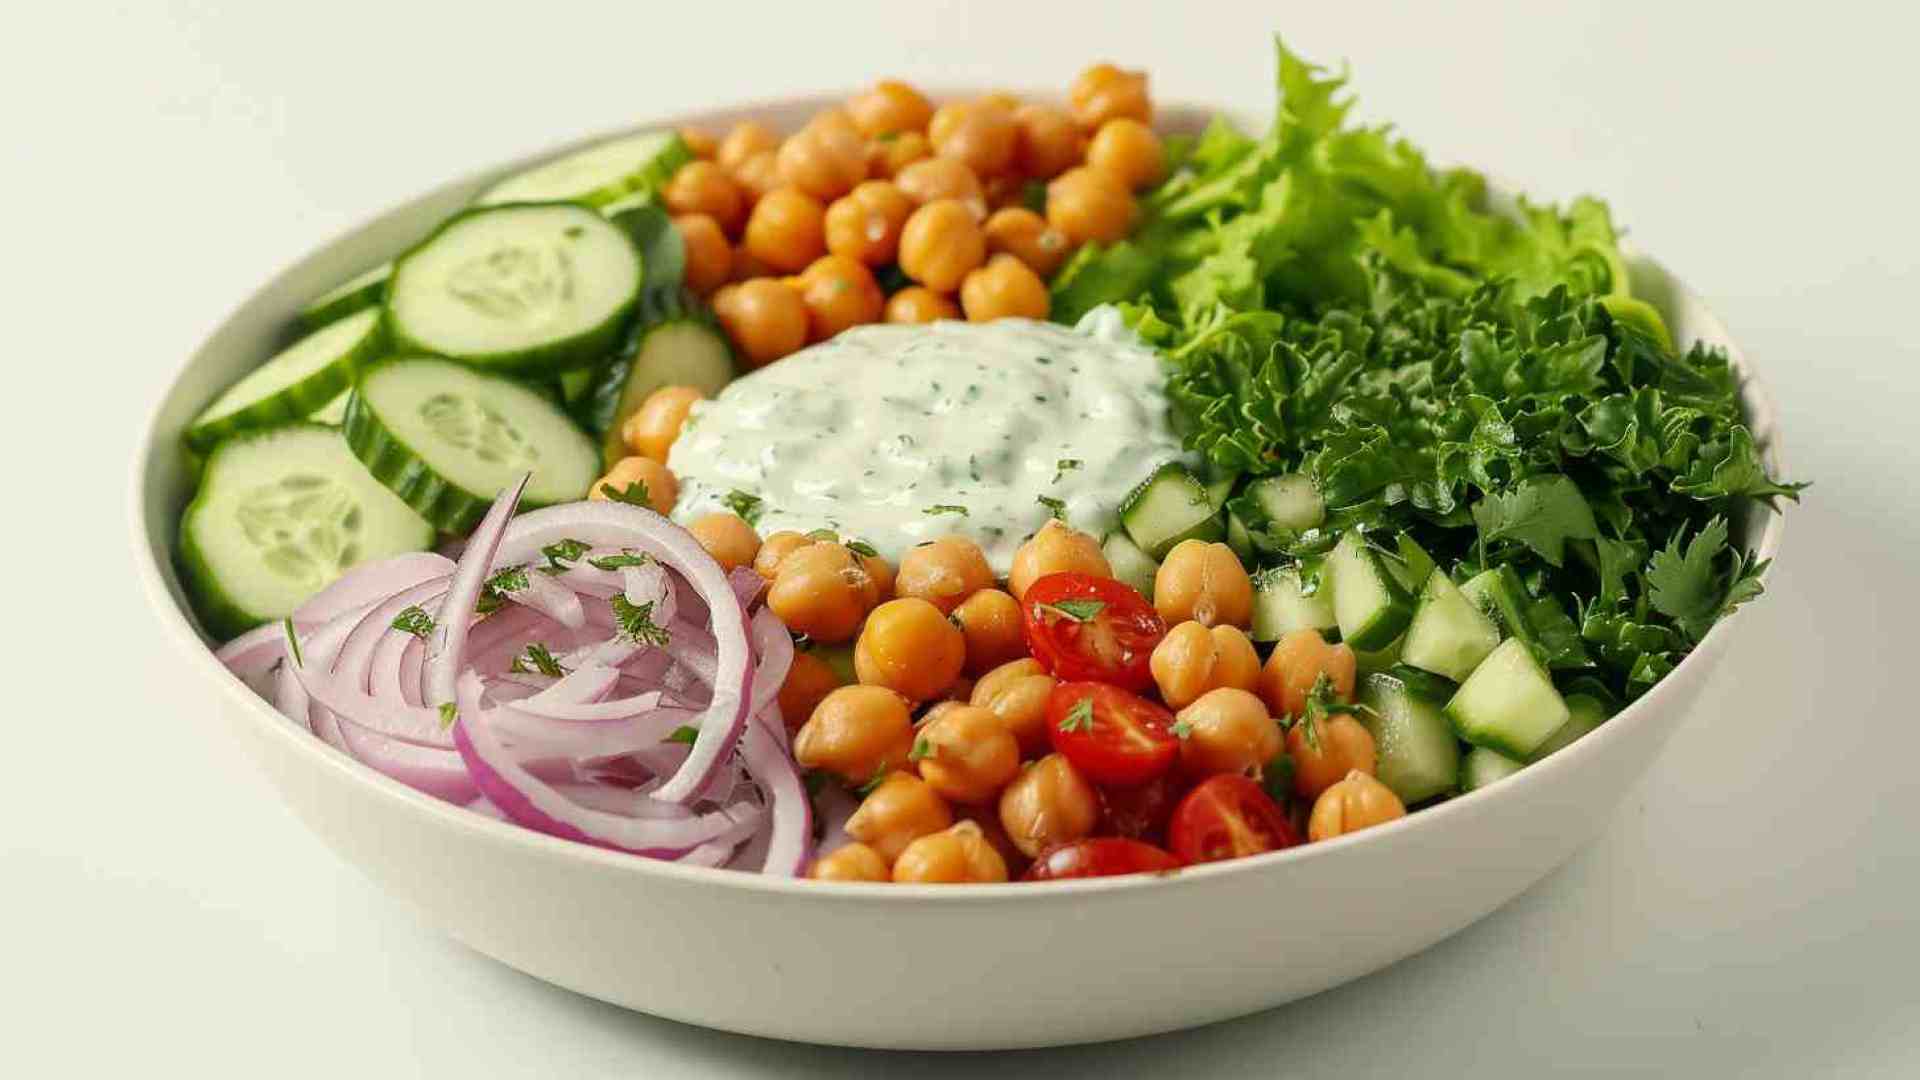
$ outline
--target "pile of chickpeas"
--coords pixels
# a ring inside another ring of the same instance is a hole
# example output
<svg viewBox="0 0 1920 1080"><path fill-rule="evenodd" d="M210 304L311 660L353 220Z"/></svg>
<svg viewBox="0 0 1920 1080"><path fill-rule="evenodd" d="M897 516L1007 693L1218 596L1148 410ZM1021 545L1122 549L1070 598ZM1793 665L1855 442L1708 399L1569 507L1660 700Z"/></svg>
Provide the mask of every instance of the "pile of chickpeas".
<svg viewBox="0 0 1920 1080"><path fill-rule="evenodd" d="M1007 881L1051 848L1101 834L1123 792L1101 789L1050 747L1046 708L1058 680L1028 654L1020 602L1036 580L1061 572L1113 577L1096 538L1052 520L1017 549L1006 581L998 580L979 545L962 535L946 535L907 550L897 568L855 541L826 532L778 531L763 538L739 515L716 511L690 522L689 530L724 569L750 567L769 582L766 603L788 628L811 643L797 653L778 698L799 764L864 793L844 829L853 841L820 856L810 870L817 879L932 883ZM1326 839L1402 816L1406 808L1375 777L1376 751L1370 730L1350 714L1310 715L1308 698L1323 677L1337 700L1350 701L1356 679L1356 654L1308 629L1283 636L1263 663L1247 633L1252 611L1252 583L1240 561L1225 544L1189 540L1174 547L1157 571L1152 605L1168 628L1151 653L1149 668L1159 698L1185 728L1173 777L1184 785L1221 773L1259 776L1290 758L1293 794L1310 840ZM603 483L644 483L655 510L671 510L678 486L664 461L700 391L668 386L652 394L622 429L630 451Z"/></svg>
<svg viewBox="0 0 1920 1080"><path fill-rule="evenodd" d="M743 122L721 137L691 128L680 133L696 157L670 178L661 195L686 246L686 285L708 300L741 357L756 368L855 325L877 322L920 323L941 319L1046 318L1049 306L1047 282L1080 244L1121 240L1136 222L1135 193L1157 183L1166 171L1163 147L1152 129L1146 75L1096 63L1072 82L1067 109L998 94L938 106L903 81L884 80L783 138L759 121ZM910 281L887 295L880 279Z"/></svg>

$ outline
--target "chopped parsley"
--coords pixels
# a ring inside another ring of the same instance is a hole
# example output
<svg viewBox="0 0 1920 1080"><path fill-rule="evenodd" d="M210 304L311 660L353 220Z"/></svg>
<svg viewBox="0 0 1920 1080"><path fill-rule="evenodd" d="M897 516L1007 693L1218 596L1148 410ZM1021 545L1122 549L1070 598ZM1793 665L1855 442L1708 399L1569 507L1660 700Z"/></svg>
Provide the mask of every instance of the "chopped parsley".
<svg viewBox="0 0 1920 1080"><path fill-rule="evenodd" d="M557 678L566 675L567 671L557 660L547 646L539 642L532 642L527 645L524 655L516 656L510 665L509 670L516 673L536 673Z"/></svg>
<svg viewBox="0 0 1920 1080"><path fill-rule="evenodd" d="M935 756L936 751L929 738L923 735L916 738L908 755L909 761L918 761Z"/></svg>
<svg viewBox="0 0 1920 1080"><path fill-rule="evenodd" d="M591 566L604 571L614 571L622 568L642 566L654 562L653 557L645 553L636 553L624 550L616 554L587 560Z"/></svg>
<svg viewBox="0 0 1920 1080"><path fill-rule="evenodd" d="M1065 500L1045 495L1041 495L1036 498L1038 503L1046 507L1053 519L1063 522L1067 521L1066 506Z"/></svg>
<svg viewBox="0 0 1920 1080"><path fill-rule="evenodd" d="M412 635L423 640L427 639L435 628L435 620L419 605L410 605L402 610L391 622L392 628Z"/></svg>
<svg viewBox="0 0 1920 1080"><path fill-rule="evenodd" d="M663 742L684 744L690 746L696 742L699 734L699 728L692 725L681 725L664 738Z"/></svg>
<svg viewBox="0 0 1920 1080"><path fill-rule="evenodd" d="M1051 482L1057 484L1067 473L1082 468L1084 463L1081 459L1059 459L1056 463L1056 471Z"/></svg>
<svg viewBox="0 0 1920 1080"><path fill-rule="evenodd" d="M652 504L647 486L643 481L631 481L622 489L615 489L611 483L602 483L598 490L610 500L652 510Z"/></svg>
<svg viewBox="0 0 1920 1080"><path fill-rule="evenodd" d="M1082 697L1072 705L1057 727L1062 733L1082 732L1092 732L1094 720L1093 701L1091 697Z"/></svg>
<svg viewBox="0 0 1920 1080"><path fill-rule="evenodd" d="M1190 737L1192 730L1192 725L1190 721L1183 719L1178 719L1171 727L1170 732L1178 738L1183 740Z"/></svg>
<svg viewBox="0 0 1920 1080"><path fill-rule="evenodd" d="M530 585L526 566L515 566L500 570L486 581L475 606L476 615L489 615L504 606L510 594L527 589Z"/></svg>
<svg viewBox="0 0 1920 1080"><path fill-rule="evenodd" d="M864 796L869 795L884 783L891 773L884 763L876 767L874 774L856 789L857 794Z"/></svg>
<svg viewBox="0 0 1920 1080"><path fill-rule="evenodd" d="M611 597L609 602L621 635L635 642L663 646L668 643L669 635L666 630L654 624L652 617L654 603L650 601L636 605L632 603L622 594L616 593Z"/></svg>
<svg viewBox="0 0 1920 1080"><path fill-rule="evenodd" d="M955 514L962 516L968 516L969 512L965 506L954 504L936 504L926 508L923 512L928 515Z"/></svg>
<svg viewBox="0 0 1920 1080"><path fill-rule="evenodd" d="M454 702L443 702L438 705L437 709L440 723L443 728L450 727L454 722L457 716L457 708Z"/></svg>
<svg viewBox="0 0 1920 1080"><path fill-rule="evenodd" d="M296 667L304 667L304 662L295 626L292 619L289 617L282 620L284 635L287 642L289 651Z"/></svg>
<svg viewBox="0 0 1920 1080"><path fill-rule="evenodd" d="M763 501L760 497L745 491L736 489L729 491L721 500L731 511L751 525L757 525L763 511Z"/></svg>
<svg viewBox="0 0 1920 1080"><path fill-rule="evenodd" d="M548 565L540 569L550 574L558 574L564 572L568 567L563 563L576 562L592 547L587 543L576 539L564 538L541 548L542 555L547 559Z"/></svg>
<svg viewBox="0 0 1920 1080"><path fill-rule="evenodd" d="M1049 604L1035 603L1036 612L1045 613L1049 612L1078 623L1086 623L1096 617L1106 606L1103 601L1088 599L1068 599Z"/></svg>
<svg viewBox="0 0 1920 1080"><path fill-rule="evenodd" d="M857 555L869 558L878 558L878 551L869 542L856 538L850 538L844 541L844 546Z"/></svg>

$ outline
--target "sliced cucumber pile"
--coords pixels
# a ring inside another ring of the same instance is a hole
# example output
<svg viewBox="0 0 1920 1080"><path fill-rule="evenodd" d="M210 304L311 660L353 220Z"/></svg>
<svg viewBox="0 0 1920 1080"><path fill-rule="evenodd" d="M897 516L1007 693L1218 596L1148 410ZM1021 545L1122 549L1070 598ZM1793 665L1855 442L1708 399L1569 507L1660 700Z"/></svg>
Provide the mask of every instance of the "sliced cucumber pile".
<svg viewBox="0 0 1920 1080"><path fill-rule="evenodd" d="M1407 627L1413 615L1413 599L1388 562L1388 558L1354 531L1346 534L1327 558L1324 573L1332 591L1333 609L1343 640L1359 652L1378 650L1392 645Z"/></svg>
<svg viewBox="0 0 1920 1080"><path fill-rule="evenodd" d="M1444 708L1458 735L1466 742L1493 749L1520 760L1529 757L1570 718L1570 711L1547 673L1522 639L1511 637L1501 644L1470 674Z"/></svg>
<svg viewBox="0 0 1920 1080"><path fill-rule="evenodd" d="M1329 591L1324 585L1312 595L1305 595L1298 569L1289 567L1265 570L1254 576L1251 636L1255 642L1273 642L1295 630L1310 629L1324 633L1337 628Z"/></svg>
<svg viewBox="0 0 1920 1080"><path fill-rule="evenodd" d="M524 384L436 358L395 359L377 365L362 375L348 404L344 424L346 442L370 474L442 531L461 532L477 522L499 491L523 473L532 472L521 503L529 508L582 499L600 471L600 459L591 441L551 398Z"/></svg>
<svg viewBox="0 0 1920 1080"><path fill-rule="evenodd" d="M298 317L300 324L313 331L359 311L379 306L384 299L393 264L388 262L358 275L311 301Z"/></svg>
<svg viewBox="0 0 1920 1080"><path fill-rule="evenodd" d="M387 296L388 321L397 351L439 355L477 367L520 372L557 372L594 363L610 353L638 296L643 272L639 255L626 231L583 206L567 203L527 203L484 208L460 213L396 263Z"/></svg>
<svg viewBox="0 0 1920 1080"><path fill-rule="evenodd" d="M678 134L671 131L649 131L610 140L556 158L491 186L476 200L483 206L520 202L571 201L599 208L636 192L653 189L663 185L679 167L692 159L692 153Z"/></svg>
<svg viewBox="0 0 1920 1080"><path fill-rule="evenodd" d="M711 315L692 294L677 288L648 288L642 296L635 325L619 355L601 371L578 412L588 429L601 437L603 459L609 465L628 454L621 439L621 427L655 390L670 385L693 386L711 398L735 377L736 369L730 345Z"/></svg>
<svg viewBox="0 0 1920 1080"><path fill-rule="evenodd" d="M1429 573L1407 633L1401 655L1405 663L1457 681L1466 678L1501 641L1499 627L1455 585L1445 572L1436 569Z"/></svg>
<svg viewBox="0 0 1920 1080"><path fill-rule="evenodd" d="M303 601L358 564L431 546L435 530L362 467L337 429L310 424L295 424L233 436L221 442L207 461L198 493L181 518L178 550L182 579L208 632L223 638L288 615Z"/></svg>
<svg viewBox="0 0 1920 1080"><path fill-rule="evenodd" d="M602 212L611 221L626 231L641 254L644 271L644 283L648 289L670 288L683 283L686 256L683 238L652 192L644 192L603 208Z"/></svg>
<svg viewBox="0 0 1920 1080"><path fill-rule="evenodd" d="M358 367L375 357L383 341L378 309L369 308L315 331L273 357L234 384L211 403L186 429L185 439L192 448L204 451L235 432L257 429L307 418L351 386Z"/></svg>
<svg viewBox="0 0 1920 1080"><path fill-rule="evenodd" d="M1174 546L1187 539L1220 540L1225 533L1212 492L1185 465L1169 461L1157 469L1122 501L1119 508L1119 518L1128 536L1150 559L1163 559Z"/></svg>

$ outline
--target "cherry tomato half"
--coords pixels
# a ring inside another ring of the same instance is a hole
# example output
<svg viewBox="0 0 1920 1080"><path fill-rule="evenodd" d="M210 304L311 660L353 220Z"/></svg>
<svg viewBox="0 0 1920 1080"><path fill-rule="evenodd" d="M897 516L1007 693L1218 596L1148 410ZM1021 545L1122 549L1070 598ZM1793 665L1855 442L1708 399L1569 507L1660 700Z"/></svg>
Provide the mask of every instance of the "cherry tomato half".
<svg viewBox="0 0 1920 1080"><path fill-rule="evenodd" d="M1069 572L1047 575L1030 584L1022 603L1023 626L1030 653L1045 669L1064 681L1091 680L1111 683L1130 690L1145 690L1154 684L1149 667L1151 653L1165 635L1166 625L1152 605L1137 591L1114 580Z"/></svg>
<svg viewBox="0 0 1920 1080"><path fill-rule="evenodd" d="M1168 822L1183 790L1171 773L1141 784L1125 786L1109 786L1100 788L1103 829L1120 837L1143 841L1164 846Z"/></svg>
<svg viewBox="0 0 1920 1080"><path fill-rule="evenodd" d="M1056 685L1047 703L1047 732L1050 744L1087 778L1098 784L1123 785L1140 784L1167 773L1178 755L1181 743L1172 730L1176 718L1168 710L1133 693L1099 682L1062 682Z"/></svg>
<svg viewBox="0 0 1920 1080"><path fill-rule="evenodd" d="M1168 829L1173 853L1189 863L1210 862L1253 855L1294 846L1299 837L1277 804L1251 779L1234 773L1213 776L1194 788L1175 809Z"/></svg>
<svg viewBox="0 0 1920 1080"><path fill-rule="evenodd" d="M1183 865L1180 859L1153 845L1125 838L1103 837L1065 843L1041 853L1023 876L1026 881L1040 881L1111 876L1173 870Z"/></svg>

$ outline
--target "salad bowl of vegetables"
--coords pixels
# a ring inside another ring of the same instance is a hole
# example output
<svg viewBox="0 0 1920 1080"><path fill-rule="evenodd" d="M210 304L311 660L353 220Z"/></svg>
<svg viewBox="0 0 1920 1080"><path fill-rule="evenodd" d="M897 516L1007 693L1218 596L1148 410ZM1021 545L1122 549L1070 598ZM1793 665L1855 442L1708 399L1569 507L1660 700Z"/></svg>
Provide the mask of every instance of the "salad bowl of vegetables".
<svg viewBox="0 0 1920 1080"><path fill-rule="evenodd" d="M1051 1045L1154 1033L1268 1008L1383 968L1484 917L1597 835L1698 697L1730 644L1726 615L1760 594L1788 500L1772 406L1725 329L1675 275L1621 244L1603 205L1533 206L1350 119L1338 79L1282 51L1276 118L1149 101L1143 77L1098 64L1060 96L877 88L680 117L506 165L407 202L286 269L238 308L187 364L155 412L134 478L133 527L148 595L228 723L302 819L335 850L471 947L540 978L632 1009L727 1030L845 1045L955 1049Z"/></svg>

